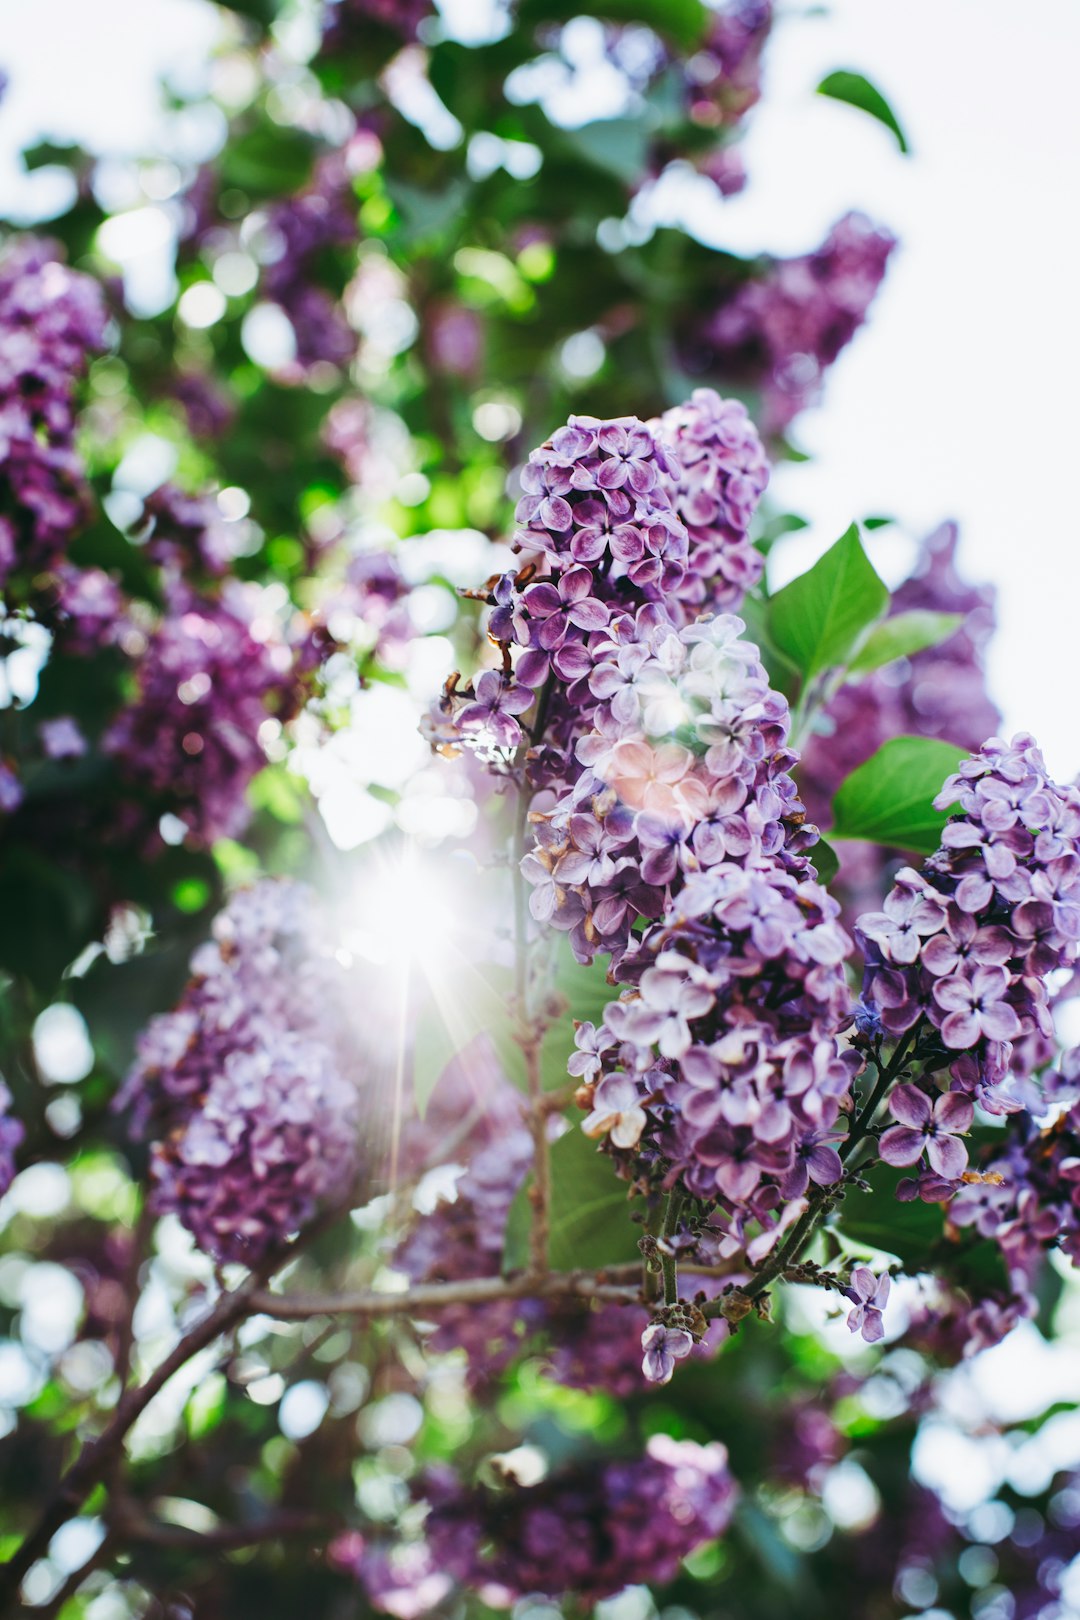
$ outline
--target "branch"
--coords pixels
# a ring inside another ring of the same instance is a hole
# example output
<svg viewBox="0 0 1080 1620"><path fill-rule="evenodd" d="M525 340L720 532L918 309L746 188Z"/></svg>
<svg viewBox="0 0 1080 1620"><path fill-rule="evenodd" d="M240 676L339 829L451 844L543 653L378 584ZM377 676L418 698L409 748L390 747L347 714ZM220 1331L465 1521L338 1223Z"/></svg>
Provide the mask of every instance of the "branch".
<svg viewBox="0 0 1080 1620"><path fill-rule="evenodd" d="M566 1298L597 1299L620 1304L640 1303L640 1287L614 1284L610 1278L623 1270L639 1271L636 1265L631 1268L613 1267L609 1270L535 1273L525 1272L511 1278L489 1277L420 1285L395 1293L372 1290L338 1294L283 1295L268 1291L257 1292L251 1299L251 1310L281 1320L302 1320L321 1315L345 1315L371 1320L408 1315L418 1316L451 1304L484 1304L496 1301L530 1298Z"/></svg>
<svg viewBox="0 0 1080 1620"><path fill-rule="evenodd" d="M129 1430L163 1387L195 1355L255 1310L253 1299L274 1274L290 1263L305 1246L342 1215L349 1203L341 1203L316 1220L287 1247L266 1258L237 1288L219 1297L214 1307L181 1338L172 1350L141 1386L123 1391L111 1421L97 1437L87 1442L60 1480L34 1526L10 1558L0 1566L0 1615L12 1613L25 1572L46 1553L54 1535L79 1509L96 1486L109 1478Z"/></svg>

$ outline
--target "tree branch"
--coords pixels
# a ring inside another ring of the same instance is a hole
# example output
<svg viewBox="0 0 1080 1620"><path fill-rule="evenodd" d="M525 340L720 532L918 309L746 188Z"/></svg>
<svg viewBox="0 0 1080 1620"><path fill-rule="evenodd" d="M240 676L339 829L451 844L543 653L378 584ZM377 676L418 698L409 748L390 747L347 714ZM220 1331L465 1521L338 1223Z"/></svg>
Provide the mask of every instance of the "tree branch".
<svg viewBox="0 0 1080 1620"><path fill-rule="evenodd" d="M484 1304L496 1301L535 1298L565 1298L598 1299L617 1304L640 1303L640 1287L613 1283L611 1277L625 1268L613 1267L609 1270L535 1273L525 1272L511 1278L487 1277L419 1285L397 1293L364 1289L355 1293L292 1295L263 1291L256 1293L251 1300L252 1311L282 1320L302 1320L321 1315L345 1315L371 1320L408 1315L420 1316L450 1304Z"/></svg>

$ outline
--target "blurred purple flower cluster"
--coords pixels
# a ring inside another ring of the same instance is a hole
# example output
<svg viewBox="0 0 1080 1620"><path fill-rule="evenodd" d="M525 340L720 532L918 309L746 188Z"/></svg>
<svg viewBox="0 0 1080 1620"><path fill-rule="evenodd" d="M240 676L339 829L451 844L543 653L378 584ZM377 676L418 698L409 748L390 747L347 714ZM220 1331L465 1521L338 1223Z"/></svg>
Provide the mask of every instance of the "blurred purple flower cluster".
<svg viewBox="0 0 1080 1620"><path fill-rule="evenodd" d="M192 957L193 977L176 1011L154 1018L140 1039L136 1061L116 1104L131 1109L133 1133L154 1136L151 1175L154 1208L177 1215L203 1250L216 1259L254 1263L305 1223L327 1197L345 1194L359 1163L360 1056L348 1013L345 975L325 945L326 936L311 891L293 882L266 880L237 893L214 923L213 938Z"/></svg>
<svg viewBox="0 0 1080 1620"><path fill-rule="evenodd" d="M287 644L273 615L261 609L259 589L230 579L218 597L198 596L182 583L171 586L166 614L152 631L135 665L137 691L106 731L102 746L117 762L123 782L139 796L124 806L130 832L154 841L158 816L169 811L203 844L241 832L249 820L246 787L267 759L258 733L265 721L290 719L304 696L296 652Z"/></svg>
<svg viewBox="0 0 1080 1620"><path fill-rule="evenodd" d="M370 43L373 29L377 26L406 41L415 40L421 23L433 12L433 0L327 0L322 17L322 52L330 56L345 53Z"/></svg>
<svg viewBox="0 0 1080 1620"><path fill-rule="evenodd" d="M688 108L692 121L705 126L728 128L740 122L761 97L762 54L773 23L772 0L727 0L712 11L703 43L690 59L680 65L685 76Z"/></svg>
<svg viewBox="0 0 1080 1620"><path fill-rule="evenodd" d="M479 1036L443 1072L423 1121L414 1122L404 1141L405 1162L419 1173L429 1166L456 1167L453 1186L443 1191L433 1209L419 1221L393 1256L393 1264L417 1284L499 1274L510 1207L532 1164L533 1147L520 1096L505 1077L490 1042ZM480 1387L495 1377L522 1350L527 1324L539 1321L539 1308L517 1301L499 1301L486 1304L450 1304L433 1313L437 1324L427 1343L436 1351L465 1350L470 1384Z"/></svg>
<svg viewBox="0 0 1080 1620"><path fill-rule="evenodd" d="M1005 1260L1017 1308L1021 1314L1034 1314L1038 1304L1032 1295L1042 1257L1049 1249L1060 1248L1076 1265L1080 1265L1080 1102L1076 1101L1047 1128L1040 1130L1026 1115L1017 1120L1012 1139L1003 1150L995 1150L981 1167L979 1179L961 1187L949 1206L949 1218L956 1226L972 1229L997 1243ZM1072 1097L1080 1096L1080 1085L1072 1084Z"/></svg>
<svg viewBox="0 0 1080 1620"><path fill-rule="evenodd" d="M951 1181L963 1171L966 1155L946 1139L971 1125L970 1097L992 1113L1015 1112L1024 1102L1018 1086L1054 1055L1047 979L1076 961L1080 943L1080 789L1053 784L1032 737L1020 733L1009 745L994 737L952 776L935 802L940 810L959 803L959 812L945 825L940 849L919 872L901 869L882 911L864 914L857 925L866 958L863 999L889 1035L899 1037L922 1023L939 1045L938 1067L948 1067L956 1101L918 1099L913 1086L900 1087L891 1104L902 1129L885 1133L882 1154L893 1164L917 1163L915 1136L922 1138L935 1174Z"/></svg>
<svg viewBox="0 0 1080 1620"><path fill-rule="evenodd" d="M556 1596L567 1592L591 1602L638 1583L664 1583L674 1577L683 1558L727 1529L738 1493L719 1442L703 1446L658 1435L651 1438L642 1457L573 1467L525 1488L508 1478L500 1488L466 1487L448 1469L429 1475L424 1493L431 1505L424 1530L434 1567L461 1584L478 1588L492 1607L507 1607L530 1592Z"/></svg>
<svg viewBox="0 0 1080 1620"><path fill-rule="evenodd" d="M356 353L357 339L338 300L319 283L320 262L328 252L353 247L357 238L357 207L346 148L320 158L308 187L271 208L267 222L273 255L263 274L263 292L286 313L295 335L297 366L302 374L319 362L345 367Z"/></svg>
<svg viewBox="0 0 1080 1620"><path fill-rule="evenodd" d="M711 369L744 381L761 390L764 427L769 434L781 433L799 412L817 400L825 371L860 328L882 280L896 240L860 213L850 213L837 222L821 247L811 253L787 259L768 259L762 273L744 282L692 331L685 344L687 362L692 370Z"/></svg>
<svg viewBox="0 0 1080 1620"><path fill-rule="evenodd" d="M28 235L9 246L0 259L0 527L0 587L16 574L32 576L58 563L70 539L87 518L88 505L83 466L74 446L77 390L92 356L104 347L107 313L101 286L89 276L66 268L53 245Z"/></svg>
<svg viewBox="0 0 1080 1620"><path fill-rule="evenodd" d="M7 1192L15 1173L15 1153L23 1139L24 1129L20 1121L11 1116L8 1111L12 1100L10 1091L4 1083L0 1080L0 1198Z"/></svg>

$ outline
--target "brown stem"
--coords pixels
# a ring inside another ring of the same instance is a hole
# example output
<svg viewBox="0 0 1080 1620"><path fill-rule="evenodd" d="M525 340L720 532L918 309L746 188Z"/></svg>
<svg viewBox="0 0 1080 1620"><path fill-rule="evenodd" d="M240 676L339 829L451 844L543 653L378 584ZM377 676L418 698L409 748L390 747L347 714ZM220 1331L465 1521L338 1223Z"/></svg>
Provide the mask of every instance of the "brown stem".
<svg viewBox="0 0 1080 1620"><path fill-rule="evenodd" d="M250 1310L282 1320L302 1320L321 1315L347 1315L369 1320L408 1315L420 1316L449 1304L485 1304L494 1301L530 1298L593 1298L623 1305L640 1302L640 1287L613 1284L609 1278L625 1268L613 1267L609 1270L565 1272L523 1273L511 1278L487 1277L421 1285L396 1293L368 1290L338 1294L289 1295L263 1291L253 1295Z"/></svg>

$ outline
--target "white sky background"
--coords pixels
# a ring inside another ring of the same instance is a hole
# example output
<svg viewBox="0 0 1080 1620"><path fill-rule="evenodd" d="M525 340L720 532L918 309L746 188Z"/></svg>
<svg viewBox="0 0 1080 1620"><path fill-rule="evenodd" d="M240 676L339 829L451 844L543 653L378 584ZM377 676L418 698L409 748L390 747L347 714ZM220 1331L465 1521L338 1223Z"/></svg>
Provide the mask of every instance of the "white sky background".
<svg viewBox="0 0 1080 1620"><path fill-rule="evenodd" d="M791 16L777 29L767 54L766 100L754 116L746 148L751 185L717 212L717 239L739 251L799 252L817 244L839 214L856 205L891 227L902 240L870 322L830 374L824 409L803 415L797 435L816 460L778 472L773 492L814 525L775 558L775 580L799 571L857 515L894 513L914 535L953 515L963 524L963 563L969 574L998 584L1001 627L993 652L992 683L1010 729L1031 728L1043 743L1052 769L1064 778L1080 769L1080 724L1075 717L1080 569L1075 466L1080 435L1080 303L1076 291L1080 243L1080 3L1075 0L833 0L828 16ZM217 31L213 11L193 0L0 0L0 61L13 83L0 109L0 198L15 181L13 151L36 134L75 138L99 149L144 152L155 139L158 73L198 69ZM890 98L914 150L905 160L886 131L862 114L812 95L814 83L835 66L864 70ZM869 542L880 567L894 582L906 556L884 535ZM487 0L456 0L458 13ZM193 148L206 132L192 127Z"/></svg>

